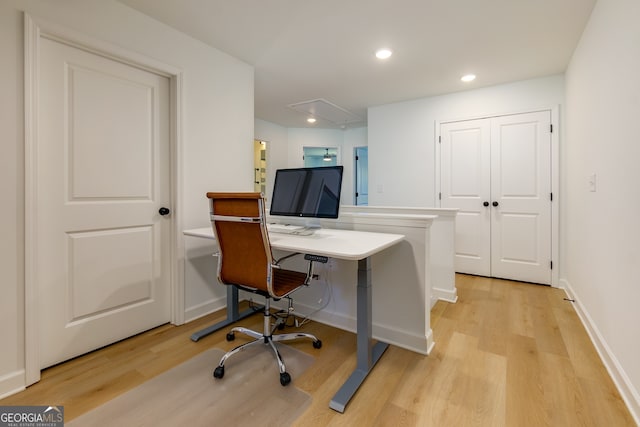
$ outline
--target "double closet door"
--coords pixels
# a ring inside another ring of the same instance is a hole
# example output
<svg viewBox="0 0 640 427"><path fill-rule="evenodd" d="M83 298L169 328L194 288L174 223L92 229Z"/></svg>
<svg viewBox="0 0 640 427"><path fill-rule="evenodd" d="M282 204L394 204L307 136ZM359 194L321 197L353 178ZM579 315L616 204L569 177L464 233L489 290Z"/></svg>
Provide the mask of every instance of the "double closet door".
<svg viewBox="0 0 640 427"><path fill-rule="evenodd" d="M455 254L456 272L546 284L551 284L551 202L551 111L542 111L473 120L440 123L440 192L441 208L459 208L456 223Z"/></svg>

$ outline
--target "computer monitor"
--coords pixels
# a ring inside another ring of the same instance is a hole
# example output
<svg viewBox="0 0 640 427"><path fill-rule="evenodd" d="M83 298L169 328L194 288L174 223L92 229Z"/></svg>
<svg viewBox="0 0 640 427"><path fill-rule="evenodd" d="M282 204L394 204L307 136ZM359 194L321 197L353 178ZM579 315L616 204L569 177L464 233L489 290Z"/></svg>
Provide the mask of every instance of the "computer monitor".
<svg viewBox="0 0 640 427"><path fill-rule="evenodd" d="M270 214L275 215L320 218L338 218L343 170L342 166L281 169L276 171L274 186L270 207Z"/></svg>

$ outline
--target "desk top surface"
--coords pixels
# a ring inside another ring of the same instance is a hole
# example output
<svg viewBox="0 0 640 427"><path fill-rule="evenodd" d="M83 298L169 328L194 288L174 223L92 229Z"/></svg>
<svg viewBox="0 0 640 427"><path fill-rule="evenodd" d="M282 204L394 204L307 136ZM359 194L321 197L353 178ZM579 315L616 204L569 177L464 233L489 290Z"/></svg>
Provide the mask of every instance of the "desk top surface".
<svg viewBox="0 0 640 427"><path fill-rule="evenodd" d="M295 252L307 253L349 260L358 260L363 259L398 243L404 239L404 235L396 234L361 231L320 228L314 234L306 236L277 233L269 233L269 239L273 249ZM183 231L185 235L211 239L215 239L211 226Z"/></svg>

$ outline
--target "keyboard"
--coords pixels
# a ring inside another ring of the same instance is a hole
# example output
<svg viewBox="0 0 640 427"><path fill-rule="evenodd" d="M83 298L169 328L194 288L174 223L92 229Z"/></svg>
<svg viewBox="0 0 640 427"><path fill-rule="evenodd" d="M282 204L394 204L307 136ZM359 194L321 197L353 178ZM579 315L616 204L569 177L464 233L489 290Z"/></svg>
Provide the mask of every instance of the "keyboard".
<svg viewBox="0 0 640 427"><path fill-rule="evenodd" d="M309 235L313 234L314 230L304 226L288 224L267 223L267 230L271 233L289 234L298 235Z"/></svg>

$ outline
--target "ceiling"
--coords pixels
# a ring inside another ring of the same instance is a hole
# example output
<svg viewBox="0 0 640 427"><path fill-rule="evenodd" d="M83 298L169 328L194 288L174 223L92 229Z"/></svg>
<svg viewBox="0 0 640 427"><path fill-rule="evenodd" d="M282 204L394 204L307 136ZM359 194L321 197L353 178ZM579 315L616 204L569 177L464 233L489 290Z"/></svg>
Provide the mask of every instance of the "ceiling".
<svg viewBox="0 0 640 427"><path fill-rule="evenodd" d="M556 74L564 72L596 0L268 0L118 0L176 29L246 62L255 68L255 117L287 127L343 128L365 125L368 107ZM313 126L306 122L307 114L288 106L320 99L347 112L348 121L338 123L320 118ZM374 52L381 47L393 49L393 55L386 62L375 59ZM470 83L462 83L459 78L466 73L477 74L476 80Z"/></svg>

